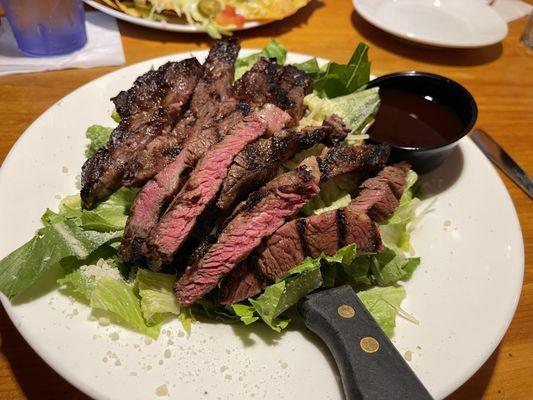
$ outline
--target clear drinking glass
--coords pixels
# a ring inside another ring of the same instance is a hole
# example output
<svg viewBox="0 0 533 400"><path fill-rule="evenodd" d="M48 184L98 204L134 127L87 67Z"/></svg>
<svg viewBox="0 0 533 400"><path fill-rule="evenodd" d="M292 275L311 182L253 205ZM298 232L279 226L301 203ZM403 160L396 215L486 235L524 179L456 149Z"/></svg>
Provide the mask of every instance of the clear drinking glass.
<svg viewBox="0 0 533 400"><path fill-rule="evenodd" d="M44 56L66 54L74 51L84 46L87 40L85 28L85 16L82 0L0 0L13 32L20 50L29 56Z"/></svg>
<svg viewBox="0 0 533 400"><path fill-rule="evenodd" d="M533 49L533 11L532 11L529 16L523 33L520 39L520 41L530 49Z"/></svg>

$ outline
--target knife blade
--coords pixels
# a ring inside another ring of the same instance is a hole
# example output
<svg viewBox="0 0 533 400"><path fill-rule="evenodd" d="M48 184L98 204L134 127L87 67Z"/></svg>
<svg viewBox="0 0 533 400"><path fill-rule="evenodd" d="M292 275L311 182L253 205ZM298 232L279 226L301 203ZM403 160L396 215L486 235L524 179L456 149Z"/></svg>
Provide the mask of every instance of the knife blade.
<svg viewBox="0 0 533 400"><path fill-rule="evenodd" d="M533 183L531 179L528 175L500 146L493 138L484 131L480 129L475 129L470 135L472 139L484 154L497 166L517 185L531 198L533 198Z"/></svg>
<svg viewBox="0 0 533 400"><path fill-rule="evenodd" d="M321 291L308 295L299 303L298 308L307 328L321 338L333 355L339 370L345 394L347 400L428 400L433 398L395 347L373 318L350 286L345 285L335 288Z"/></svg>

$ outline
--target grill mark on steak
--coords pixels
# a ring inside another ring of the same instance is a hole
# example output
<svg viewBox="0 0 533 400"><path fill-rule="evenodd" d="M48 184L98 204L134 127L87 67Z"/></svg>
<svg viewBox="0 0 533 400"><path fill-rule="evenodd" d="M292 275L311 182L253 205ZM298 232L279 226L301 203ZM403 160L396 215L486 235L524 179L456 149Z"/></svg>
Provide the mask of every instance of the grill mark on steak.
<svg viewBox="0 0 533 400"><path fill-rule="evenodd" d="M321 127L307 127L298 132L287 130L276 133L271 138L261 138L245 147L236 157L229 169L228 175L225 179L216 206L222 210L228 210L236 201L270 180L274 177L283 162L293 157L298 152L309 148L318 143L324 143L328 145L333 145L345 139L348 131L338 116L333 116L326 119Z"/></svg>
<svg viewBox="0 0 533 400"><path fill-rule="evenodd" d="M183 105L187 103L196 85L200 72L200 66L195 59L189 59L176 63L164 64L164 72L152 71L149 76L136 83L131 91L124 92L116 102L121 110L121 121L112 134L106 146L95 155L87 160L82 167L82 188L81 192L82 204L83 208L91 208L94 204L119 188L126 169L126 165L133 155L148 144L154 138L171 130L182 109ZM160 83L162 78L166 83L158 90L153 89L153 85ZM131 103L133 109L125 112L124 108Z"/></svg>
<svg viewBox="0 0 533 400"><path fill-rule="evenodd" d="M311 252L306 239L305 234L306 227L306 223L305 219L298 219L296 223L296 230L298 234L299 239L303 254L307 256L311 254Z"/></svg>
<svg viewBox="0 0 533 400"><path fill-rule="evenodd" d="M360 192L353 202L355 207L359 210L368 214L374 221L381 222L387 220L394 212L399 205L399 201L403 193L406 181L406 172L410 169L410 165L404 161L400 163L391 165L386 167L374 177L366 180L360 185Z"/></svg>
<svg viewBox="0 0 533 400"><path fill-rule="evenodd" d="M219 143L213 146L204 156L193 171L184 187L176 197L158 223L151 231L146 241L147 246L145 256L151 268L158 271L163 264L167 264L172 261L174 255L189 236L198 218L214 200L227 173L227 169L235 156L244 146L263 134L271 126L276 126L285 124L290 120L290 116L278 108L272 105L266 105L235 128L232 134L228 135Z"/></svg>
<svg viewBox="0 0 533 400"><path fill-rule="evenodd" d="M335 217L336 217L337 230L338 240L338 247L341 248L345 246L346 240L347 228L346 223L346 219L345 210L343 209L338 209L337 208Z"/></svg>

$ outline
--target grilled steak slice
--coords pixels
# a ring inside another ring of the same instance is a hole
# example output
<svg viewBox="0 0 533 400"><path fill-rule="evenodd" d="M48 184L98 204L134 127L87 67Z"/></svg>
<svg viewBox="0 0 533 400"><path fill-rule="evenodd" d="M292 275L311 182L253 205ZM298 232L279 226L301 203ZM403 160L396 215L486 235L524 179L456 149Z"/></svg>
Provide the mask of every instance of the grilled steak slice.
<svg viewBox="0 0 533 400"><path fill-rule="evenodd" d="M361 213L353 207L349 206L345 208L326 212L319 215L294 220L289 222L276 231L256 252L258 269L266 277L271 280L275 280L279 278L292 268L302 263L307 256L315 258L322 254L333 255L341 248L351 243L356 243L358 253L377 252L381 250L381 240L378 226L365 214Z"/></svg>
<svg viewBox="0 0 533 400"><path fill-rule="evenodd" d="M178 116L181 112L182 107L187 103L199 77L201 72L201 66L195 58L191 58L178 62L168 62L157 69L148 72L136 79L133 85L129 90L120 92L116 97L112 98L117 112L122 119L137 113L154 111L161 107L165 107L174 116Z"/></svg>
<svg viewBox="0 0 533 400"><path fill-rule="evenodd" d="M410 169L410 165L405 161L400 163L391 165L384 168L377 176L368 179L361 184L359 194L352 203L354 208L369 215L374 220L378 222L384 221L391 216L399 205L399 200L402 196L406 181L406 172Z"/></svg>
<svg viewBox="0 0 533 400"><path fill-rule="evenodd" d="M244 74L242 78L235 82L233 89L234 95L240 100L253 105L258 105L266 103L271 103L276 105L290 114L293 118L293 124L297 125L303 115L305 108L303 101L303 97L312 91L313 82L310 76L304 72L292 66L280 66L275 60L261 57L254 65L251 69Z"/></svg>
<svg viewBox="0 0 533 400"><path fill-rule="evenodd" d="M188 267L184 274L175 285L175 292L181 304L186 306L193 303L215 287L221 279L250 254L260 244L262 239L270 236L283 225L286 219L300 209L314 195L320 190L317 185L321 178L321 174L325 174L324 179L330 179L340 173L374 170L385 162L390 150L388 146L365 145L367 146L336 146L320 158L312 156L305 159L297 169L276 177L261 189L251 194L246 201L238 206L221 232L218 240L198 262ZM339 160L327 155L331 153L342 155ZM342 152L336 148L343 148Z"/></svg>
<svg viewBox="0 0 533 400"><path fill-rule="evenodd" d="M218 302L221 304L232 304L237 303L260 293L268 283L267 279L262 274L258 272L255 266L251 265L245 260L231 271L222 281L220 287L218 297Z"/></svg>
<svg viewBox="0 0 533 400"><path fill-rule="evenodd" d="M273 105L267 105L252 115L239 125L219 143L211 147L200 161L191 174L185 185L173 201L159 222L151 231L146 241L147 247L146 258L153 269L158 270L164 264L171 262L174 255L188 237L196 223L196 220L214 200L227 173L227 170L233 159L242 149L246 144L258 138L268 129L277 130L284 126L290 119L289 115Z"/></svg>
<svg viewBox="0 0 533 400"><path fill-rule="evenodd" d="M231 94L231 81L234 75L234 64L240 48L236 39L231 38L217 41L211 49L202 69L202 74L192 96L189 109L184 118L178 122L172 131L155 139L144 149L138 153L129 161L123 183L128 186L143 183L150 179L164 167L174 160L184 146L188 146L188 150L192 158L187 164L194 164L212 144L218 142L224 134L218 126L219 121L235 111L237 102ZM242 119L242 114L237 112L236 117ZM196 144L188 144L192 140Z"/></svg>
<svg viewBox="0 0 533 400"><path fill-rule="evenodd" d="M278 132L269 138L262 138L246 146L237 156L233 162L224 181L217 203L217 207L222 210L228 210L235 202L239 198L251 192L270 180L275 176L282 162L292 158L297 153L318 143L325 143L329 145L333 145L343 140L346 136L348 131L339 117L333 117L325 120L322 127L307 127L298 132L287 130Z"/></svg>
<svg viewBox="0 0 533 400"><path fill-rule="evenodd" d="M385 145L375 146L364 146L336 146L328 150L326 154L319 159L319 165L322 178L325 181L337 176L356 171L363 171L369 173L381 170L386 162L390 153L390 147Z"/></svg>
<svg viewBox="0 0 533 400"><path fill-rule="evenodd" d="M143 148L156 137L170 132L185 103L187 103L197 83L201 67L195 59L189 59L176 63L170 63L160 70L154 71L144 78L136 82L133 88L121 95L122 100L117 102L122 118L117 128L113 132L107 146L86 161L82 168L82 189L81 194L83 208L91 208L95 202L105 197L119 188L126 169L126 165L133 155ZM153 86L160 83L163 85L158 93ZM126 112L125 107L131 103L133 109ZM154 99L159 95L159 100Z"/></svg>
<svg viewBox="0 0 533 400"><path fill-rule="evenodd" d="M153 138L171 129L173 122L169 115L165 113L163 109L159 109L153 113L139 113L123 119L112 133L106 147L99 149L97 153L86 161L82 167L81 181L82 185L81 193L82 205L86 209L91 207L98 201L104 198L122 186L122 180L125 164L133 155L137 151Z"/></svg>

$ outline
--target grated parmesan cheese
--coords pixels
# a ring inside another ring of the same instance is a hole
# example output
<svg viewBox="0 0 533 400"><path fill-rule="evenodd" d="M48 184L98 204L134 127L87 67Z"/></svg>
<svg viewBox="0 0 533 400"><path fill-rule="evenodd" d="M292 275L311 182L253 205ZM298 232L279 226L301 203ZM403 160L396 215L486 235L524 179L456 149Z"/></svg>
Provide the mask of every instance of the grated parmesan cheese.
<svg viewBox="0 0 533 400"><path fill-rule="evenodd" d="M84 265L80 267L80 273L84 276L94 278L97 280L101 278L105 277L117 280L121 279L120 273L118 269L109 265L104 259L100 258L95 265Z"/></svg>

